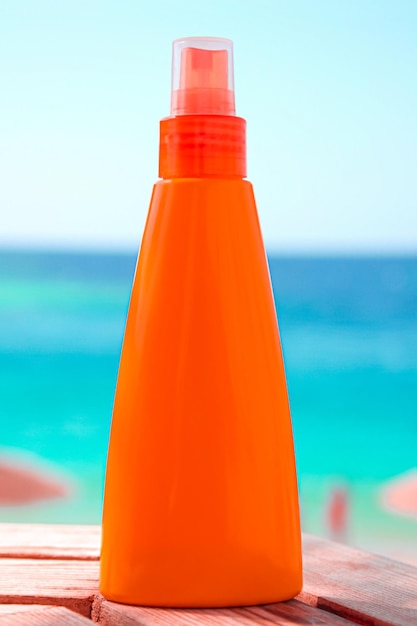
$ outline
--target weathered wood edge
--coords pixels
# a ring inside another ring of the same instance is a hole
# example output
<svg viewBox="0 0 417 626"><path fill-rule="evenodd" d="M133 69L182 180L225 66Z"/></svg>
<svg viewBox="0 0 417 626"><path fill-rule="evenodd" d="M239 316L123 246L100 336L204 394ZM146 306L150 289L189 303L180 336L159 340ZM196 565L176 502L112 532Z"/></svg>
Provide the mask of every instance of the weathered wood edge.
<svg viewBox="0 0 417 626"><path fill-rule="evenodd" d="M61 606L74 611L90 619L93 601L98 592L98 563L86 561L69 561L25 559L0 559L0 604L19 604L24 605L31 604Z"/></svg>
<svg viewBox="0 0 417 626"><path fill-rule="evenodd" d="M295 600L274 605L271 609L266 606L208 609L174 609L150 607L139 607L111 602L99 595L94 600L92 611L92 620L102 626L218 626L252 626L256 624L262 626L271 626L297 624L323 626L352 626L352 622L304 604Z"/></svg>
<svg viewBox="0 0 417 626"><path fill-rule="evenodd" d="M63 607L59 607L48 605L0 605L0 626L86 626L91 625L91 620Z"/></svg>

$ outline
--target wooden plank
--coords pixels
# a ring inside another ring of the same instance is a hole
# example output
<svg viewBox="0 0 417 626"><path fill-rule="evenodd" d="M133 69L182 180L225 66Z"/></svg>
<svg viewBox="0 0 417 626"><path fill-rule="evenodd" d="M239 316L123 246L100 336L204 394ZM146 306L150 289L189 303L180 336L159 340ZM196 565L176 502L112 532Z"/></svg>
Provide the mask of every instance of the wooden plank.
<svg viewBox="0 0 417 626"><path fill-rule="evenodd" d="M100 551L101 531L100 526L88 525L82 526L42 524L13 524L1 523L0 528L0 558L8 557L15 558L29 558L66 559L98 560Z"/></svg>
<svg viewBox="0 0 417 626"><path fill-rule="evenodd" d="M97 597L93 604L92 619L102 626L256 626L292 626L297 625L352 626L351 622L336 616L296 601L287 602L269 606L228 609L171 609L144 607L137 607L110 602L101 597Z"/></svg>
<svg viewBox="0 0 417 626"><path fill-rule="evenodd" d="M356 622L373 626L417 626L417 568L393 561L321 539L305 535L304 540L304 587L299 599L305 604L320 608ZM88 616L94 594L97 593L98 563L100 532L99 526L73 526L0 524L0 555L19 557L23 569L19 569L17 559L0 559L0 602L31 602L69 606ZM270 613L274 611L272 607L262 607ZM149 610L145 609L148 622L150 618ZM108 609L104 606L103 613L104 618ZM47 602L50 597L56 598L53 602ZM186 617L181 611L181 620ZM46 559L41 564L38 559ZM25 562L23 558L32 557Z"/></svg>
<svg viewBox="0 0 417 626"><path fill-rule="evenodd" d="M91 617L91 608L94 597L98 592L98 563L93 561L71 561L26 559L0 559L0 604L39 604L64 606L87 617Z"/></svg>
<svg viewBox="0 0 417 626"><path fill-rule="evenodd" d="M258 616L268 616L270 620L272 615L276 624L284 625L297 624L306 624L337 626L352 626L352 622L340 617L302 603L297 600L291 600L291 601L256 607L249 607L245 610L254 615L256 619L256 624ZM311 610L306 611L307 608Z"/></svg>
<svg viewBox="0 0 417 626"><path fill-rule="evenodd" d="M23 606L21 605L5 605L0 607L0 626L87 626L92 624L90 620L65 608L59 607L32 605Z"/></svg>
<svg viewBox="0 0 417 626"><path fill-rule="evenodd" d="M372 626L417 626L417 568L382 557L312 536L305 535L303 548L304 560L304 581L303 592L297 597L303 602L326 610L361 624Z"/></svg>

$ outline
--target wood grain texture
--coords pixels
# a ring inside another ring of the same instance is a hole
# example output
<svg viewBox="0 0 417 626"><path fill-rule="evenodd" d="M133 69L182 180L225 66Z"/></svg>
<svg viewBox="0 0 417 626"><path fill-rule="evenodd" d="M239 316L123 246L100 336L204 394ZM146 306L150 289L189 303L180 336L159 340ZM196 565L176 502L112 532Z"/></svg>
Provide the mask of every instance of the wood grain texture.
<svg viewBox="0 0 417 626"><path fill-rule="evenodd" d="M95 614L104 626L112 624L141 624L154 626L160 624L213 626L217 624L234 625L265 624L344 624L353 622L370 626L417 626L417 568L308 535L304 535L304 588L297 601L261 607L216 610L188 611L131 607L102 601L98 595L98 563L100 532L99 526L73 526L0 524L0 556L9 558L0 558L0 619L4 603L50 605L67 607L85 616L90 616L94 598Z"/></svg>
<svg viewBox="0 0 417 626"><path fill-rule="evenodd" d="M249 607L245 610L255 617L255 623L258 623L259 617L268 615L269 620L273 615L274 623L281 624L286 626L291 624L302 625L312 624L317 625L340 626L351 626L351 622L338 616L307 605L296 600L257 607ZM305 611L308 607L311 611Z"/></svg>
<svg viewBox="0 0 417 626"><path fill-rule="evenodd" d="M144 607L137 607L110 602L101 597L97 597L94 601L92 615L93 620L103 626L253 626L257 625L266 626L288 626L295 625L352 626L351 622L296 601L282 603L270 606L227 609L168 609Z"/></svg>
<svg viewBox="0 0 417 626"><path fill-rule="evenodd" d="M302 593L298 597L301 601L337 614L358 623L373 626L417 626L417 568L319 538L304 535L304 584Z"/></svg>
<svg viewBox="0 0 417 626"><path fill-rule="evenodd" d="M61 607L57 607L33 605L24 606L14 605L6 605L7 611L0 611L0 626L91 626L90 620L67 609Z"/></svg>
<svg viewBox="0 0 417 626"><path fill-rule="evenodd" d="M0 557L29 558L99 560L101 532L100 526L88 525L82 526L42 524L11 524L1 523L0 528Z"/></svg>
<svg viewBox="0 0 417 626"><path fill-rule="evenodd" d="M26 559L0 559L0 604L38 604L63 606L90 618L93 599L98 592L98 563L93 561L70 561Z"/></svg>

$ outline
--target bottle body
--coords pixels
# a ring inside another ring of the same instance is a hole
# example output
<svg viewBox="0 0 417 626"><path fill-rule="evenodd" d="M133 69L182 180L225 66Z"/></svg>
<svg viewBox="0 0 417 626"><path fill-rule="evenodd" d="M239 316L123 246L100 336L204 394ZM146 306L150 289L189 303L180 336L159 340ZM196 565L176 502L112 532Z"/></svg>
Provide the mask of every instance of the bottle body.
<svg viewBox="0 0 417 626"><path fill-rule="evenodd" d="M190 179L160 180L154 188L133 286L118 377L109 450L104 503L100 587L104 596L111 600L142 605L192 607L251 605L289 599L301 590L301 549L297 489L291 423L284 368L268 269L251 184L241 179Z"/></svg>

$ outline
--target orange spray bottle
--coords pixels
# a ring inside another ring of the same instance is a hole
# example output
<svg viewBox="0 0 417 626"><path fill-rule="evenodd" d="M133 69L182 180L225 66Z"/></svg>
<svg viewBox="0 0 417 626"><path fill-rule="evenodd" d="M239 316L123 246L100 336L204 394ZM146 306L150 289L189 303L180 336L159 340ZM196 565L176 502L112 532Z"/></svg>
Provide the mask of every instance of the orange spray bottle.
<svg viewBox="0 0 417 626"><path fill-rule="evenodd" d="M232 42L223 39L191 38L173 42L173 86L171 116L161 121L159 176L153 192L133 285L118 376L108 456L104 502L100 586L103 595L110 600L141 605L192 607L249 605L290 599L300 591L302 583L298 498L291 422L283 361L268 268L251 184L246 179L245 120L235 116L233 78Z"/></svg>

